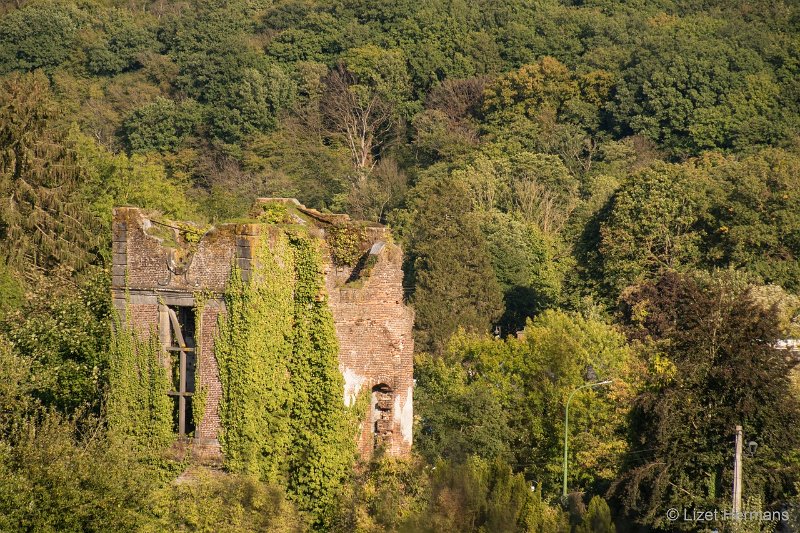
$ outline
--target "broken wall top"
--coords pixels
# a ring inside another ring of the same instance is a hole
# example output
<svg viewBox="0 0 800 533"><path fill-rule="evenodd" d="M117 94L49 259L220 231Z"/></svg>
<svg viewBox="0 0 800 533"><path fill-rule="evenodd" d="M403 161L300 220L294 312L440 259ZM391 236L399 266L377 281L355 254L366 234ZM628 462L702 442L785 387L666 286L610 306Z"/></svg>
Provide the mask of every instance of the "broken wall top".
<svg viewBox="0 0 800 533"><path fill-rule="evenodd" d="M260 235L272 226L305 226L311 234L323 240L331 227L357 227L362 237L361 248L365 252L390 238L387 228L378 224L353 221L346 215L322 213L305 207L295 199L279 198L260 198L255 203L248 218L212 226L170 220L157 214L135 207L116 207L113 212L113 287L118 288L182 292L206 291L219 294L223 293L230 276L231 267L236 261L245 278L249 273L254 248Z"/></svg>

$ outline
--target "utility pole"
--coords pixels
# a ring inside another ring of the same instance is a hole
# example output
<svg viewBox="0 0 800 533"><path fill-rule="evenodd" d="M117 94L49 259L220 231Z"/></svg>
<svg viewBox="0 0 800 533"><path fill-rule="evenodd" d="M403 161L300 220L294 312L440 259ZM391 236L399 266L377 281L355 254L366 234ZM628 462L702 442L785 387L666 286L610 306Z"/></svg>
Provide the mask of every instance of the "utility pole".
<svg viewBox="0 0 800 533"><path fill-rule="evenodd" d="M741 510L742 482L742 462L743 440L743 432L741 424L736 426L735 443L734 474L732 510L735 517L738 517Z"/></svg>

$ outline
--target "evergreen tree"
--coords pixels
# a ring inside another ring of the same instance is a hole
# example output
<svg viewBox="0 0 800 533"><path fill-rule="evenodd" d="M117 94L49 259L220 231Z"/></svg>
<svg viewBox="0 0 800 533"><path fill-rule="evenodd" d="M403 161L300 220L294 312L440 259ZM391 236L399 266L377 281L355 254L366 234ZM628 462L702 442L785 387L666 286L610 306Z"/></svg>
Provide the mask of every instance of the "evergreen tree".
<svg viewBox="0 0 800 533"><path fill-rule="evenodd" d="M584 516L582 522L575 528L574 533L615 533L616 529L611 518L611 513L608 505L602 497L598 496L594 496L590 501L587 511Z"/></svg>
<svg viewBox="0 0 800 533"><path fill-rule="evenodd" d="M41 72L22 75L12 74L0 83L0 199L0 245L3 254L13 262L18 263L24 260L36 266L51 268L61 263L73 266L82 266L91 258L90 251L97 241L97 235L92 233L96 223L86 212L77 193L81 177L81 169L64 134L50 127L55 113L48 80Z"/></svg>
<svg viewBox="0 0 800 533"><path fill-rule="evenodd" d="M464 185L450 177L439 180L431 180L419 186L413 206L414 211L409 251L412 262L415 285L414 300L419 348L440 352L451 335L460 327L486 333L502 312L502 293L493 271L489 255L476 218L471 211L468 191Z"/></svg>

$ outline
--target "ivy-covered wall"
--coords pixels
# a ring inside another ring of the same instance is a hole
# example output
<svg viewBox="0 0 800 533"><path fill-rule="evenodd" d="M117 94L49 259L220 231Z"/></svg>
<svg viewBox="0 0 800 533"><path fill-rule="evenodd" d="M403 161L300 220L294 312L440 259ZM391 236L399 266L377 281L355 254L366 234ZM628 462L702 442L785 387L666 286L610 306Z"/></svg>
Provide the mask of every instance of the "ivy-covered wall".
<svg viewBox="0 0 800 533"><path fill-rule="evenodd" d="M249 282L242 281L241 271L234 267L225 295L226 313L221 316L215 346L222 389L220 404L221 442L227 467L234 471L255 474L265 480L284 484L302 508L312 513L319 524L324 524L342 480L346 476L355 454L355 435L342 399L344 383L338 368L338 344L332 316L326 302L319 242L300 226L267 225L256 245Z"/></svg>
<svg viewBox="0 0 800 533"><path fill-rule="evenodd" d="M149 335L143 335L131 328L129 324L118 320L115 326L110 349L109 372L109 395L107 405L107 415L110 427L121 437L130 439L139 450L150 452L162 450L175 440L172 426L172 408L170 400L166 393L169 387L169 379L166 368L162 363L160 342L155 331L151 331Z"/></svg>
<svg viewBox="0 0 800 533"><path fill-rule="evenodd" d="M167 343L169 324L162 306L194 306L197 362L192 415L196 428L189 450L194 461L216 463L223 461L227 470L244 473L283 486L322 529L326 525L342 479L349 475L356 449L367 458L379 440L385 453L395 456L408 454L411 447L413 368L412 312L403 302L402 250L392 243L387 228L350 221L346 215L334 215L311 211L292 199L260 199L249 218L198 230L198 239L186 246L185 262L177 264L173 247L189 240L181 233L188 225L161 219L157 229L152 226L156 216L132 207L114 209L113 302L142 338L155 329ZM131 356L120 355L120 374L113 393L120 394L117 425L154 451L174 443L171 404L157 366L147 367L145 360L135 360L137 370L124 374ZM376 424L373 389L391 389L390 401L382 398L381 435L372 435ZM119 349L122 354L136 353L157 364L161 348L154 338L147 349ZM126 407L129 398L145 392L149 406ZM152 418L138 416L148 410Z"/></svg>
<svg viewBox="0 0 800 533"><path fill-rule="evenodd" d="M270 482L279 481L281 466L290 444L289 419L282 414L287 411L291 394L289 378L289 361L293 320L293 305L292 296L294 281L293 258L285 236L274 233L275 243L273 251L266 246L261 247L257 261L259 270L249 284L243 281L238 267L233 269L225 296L227 312L220 320L215 349L222 388L220 404L220 417L223 428L220 437L228 467L236 471L255 474Z"/></svg>

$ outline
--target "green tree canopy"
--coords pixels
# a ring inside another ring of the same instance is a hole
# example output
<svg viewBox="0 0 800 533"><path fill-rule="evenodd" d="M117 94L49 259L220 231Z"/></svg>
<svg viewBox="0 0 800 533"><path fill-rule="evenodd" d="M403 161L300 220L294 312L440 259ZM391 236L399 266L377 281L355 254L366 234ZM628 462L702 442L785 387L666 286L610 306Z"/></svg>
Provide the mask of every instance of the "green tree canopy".
<svg viewBox="0 0 800 533"><path fill-rule="evenodd" d="M502 294L493 273L489 255L482 240L478 221L472 212L468 193L464 185L451 177L437 179L432 177L422 186L417 188L416 197L413 202L409 249L415 291L412 297L416 312L417 336L421 349L441 351L452 333L460 327L485 333L499 317L502 309Z"/></svg>
<svg viewBox="0 0 800 533"><path fill-rule="evenodd" d="M784 138L788 132L779 107L780 85L754 49L732 43L722 35L730 29L724 20L701 16L682 19L661 14L648 20L648 30L642 33L622 74L611 109L614 117L621 127L646 136L681 154L693 154L705 149L737 147L748 143L765 144Z"/></svg>
<svg viewBox="0 0 800 533"><path fill-rule="evenodd" d="M668 272L658 279L632 288L623 298L622 310L630 336L648 342L650 368L645 388L637 396L631 416L632 446L622 474L613 491L625 511L639 522L663 529L694 528L694 524L665 521L664 508L715 508L727 500L732 479L732 437L735 425L742 425L747 439L758 441L758 453L747 461L743 499L759 500L767 508L777 504L797 480L800 467L796 451L800 438L800 404L792 389L789 373L794 363L787 353L774 346L780 334L776 312L754 302L750 288L731 274L695 276Z"/></svg>
<svg viewBox="0 0 800 533"><path fill-rule="evenodd" d="M658 163L633 175L616 193L610 201L599 229L600 240L599 249L602 266L602 282L612 294L618 294L624 287L645 278L651 278L665 269L700 266L702 262L702 242L707 233L704 225L710 201L711 180L703 170L690 163L680 165L674 164Z"/></svg>
<svg viewBox="0 0 800 533"><path fill-rule="evenodd" d="M800 211L797 207L800 200L800 157L796 153L775 149L767 149L745 157L720 161L712 165L710 171L726 194L713 207L716 230L710 237L709 249L710 259L713 263L745 270L753 273L767 283L776 283L794 291L800 290L800 273L797 260L800 255Z"/></svg>
<svg viewBox="0 0 800 533"><path fill-rule="evenodd" d="M0 73L4 74L14 70L30 71L41 68L51 69L71 59L77 52L79 40L79 32L86 18L77 7L66 3L50 1L31 4L3 15L0 21Z"/></svg>
<svg viewBox="0 0 800 533"><path fill-rule="evenodd" d="M637 385L638 361L622 333L600 321L558 311L546 311L529 323L519 336L500 340L485 336L455 335L449 344L442 361L420 358L418 385L422 392L416 398L421 421L415 442L427 457L461 460L465 453L485 457L514 455L512 463L542 487L543 494L553 496L560 494L562 468L565 403L573 391L589 379L615 379L609 388L584 390L575 397L570 408L570 487L599 489L615 480L619 460L627 447L625 436L627 406ZM473 401L461 400L470 394Z"/></svg>

